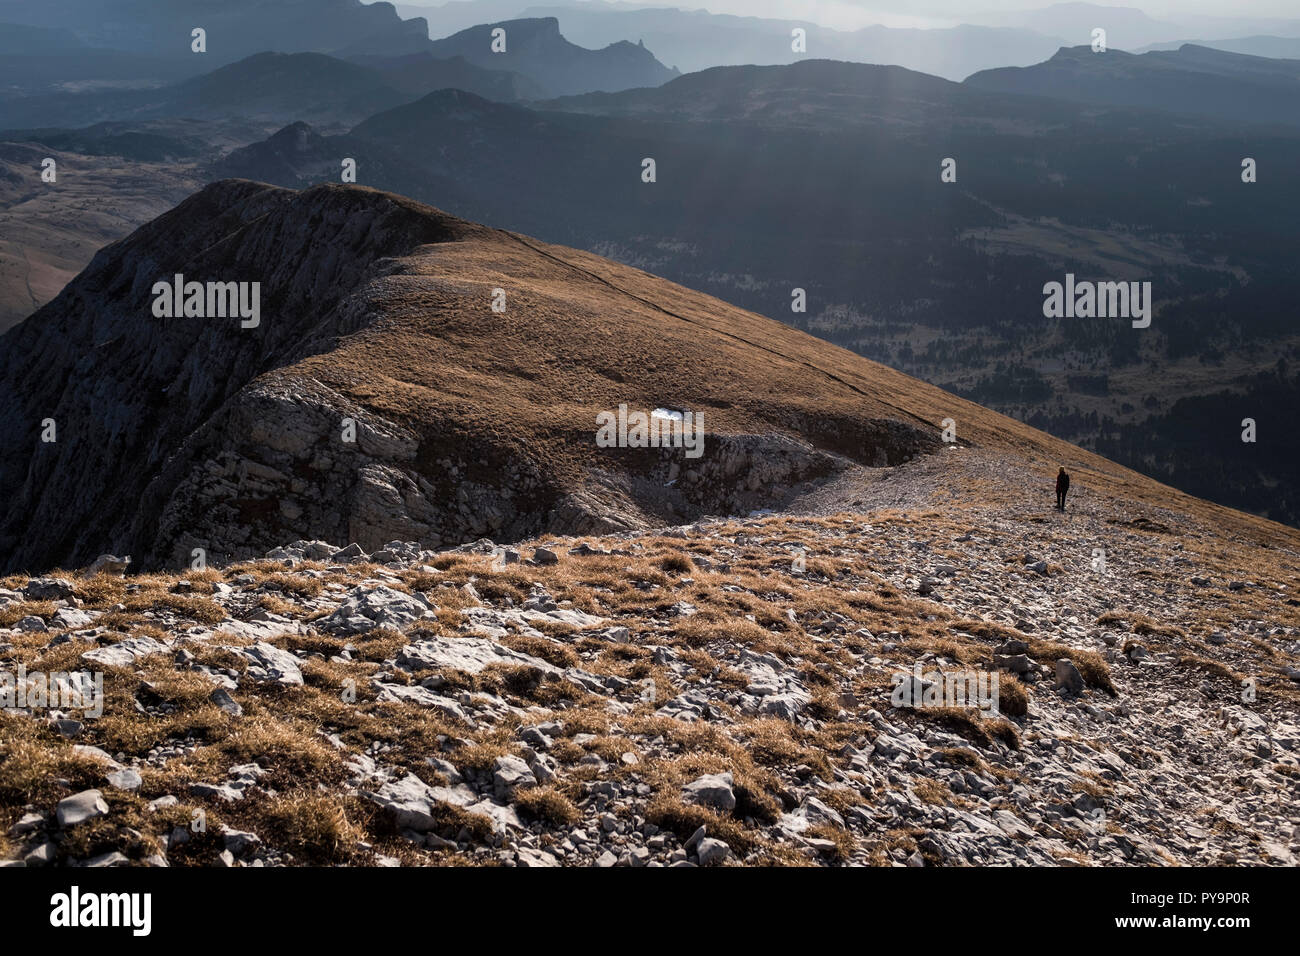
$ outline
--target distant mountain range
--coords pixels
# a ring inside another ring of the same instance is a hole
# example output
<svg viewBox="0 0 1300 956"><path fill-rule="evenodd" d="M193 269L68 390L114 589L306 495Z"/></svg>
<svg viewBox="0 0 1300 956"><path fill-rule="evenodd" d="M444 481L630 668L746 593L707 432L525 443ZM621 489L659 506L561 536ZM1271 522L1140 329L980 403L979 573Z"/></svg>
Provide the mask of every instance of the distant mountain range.
<svg viewBox="0 0 1300 956"><path fill-rule="evenodd" d="M439 58L460 57L470 63L485 68L510 70L528 77L553 96L565 95L596 90L615 91L636 87L657 86L678 75L678 71L665 67L644 46L620 40L597 50L589 50L571 43L561 34L559 21L552 17L514 20L476 26L441 40L433 41L429 53ZM493 33L496 29L504 31L504 51L493 51Z"/></svg>
<svg viewBox="0 0 1300 956"><path fill-rule="evenodd" d="M1010 64L1027 65L1047 57L1066 41L1026 30L964 25L945 29L905 29L874 26L850 32L832 30L807 21L714 15L702 10L653 9L631 10L594 4L527 7L522 16L558 16L567 36L583 45L598 46L618 38L640 39L664 61L688 73L722 65L787 64L810 58L901 66L958 81L980 69ZM792 30L803 30L805 44L801 53L793 48Z"/></svg>
<svg viewBox="0 0 1300 956"><path fill-rule="evenodd" d="M264 51L295 52L327 52L342 51L399 55L428 49L427 24L421 20L402 20L390 2L364 4L355 0L200 0L40 0L0 0L0 21L68 30L87 46L190 61L196 73ZM191 32L197 27L206 31L207 53L192 53Z"/></svg>
<svg viewBox="0 0 1300 956"><path fill-rule="evenodd" d="M136 86L156 86L184 76L193 76L267 52L329 54L380 70L395 89L421 94L449 85L500 98L542 98L599 90L613 91L662 83L676 75L642 45L621 40L591 51L566 40L555 18L518 19L482 25L436 41L429 39L427 24L422 19L401 20L390 3L361 4L356 0L234 0L216 7L193 0L53 0L39 7L0 0L0 24L12 19L13 36L0 42L6 58L0 65L0 79L10 87L0 98L69 91L76 81L109 81ZM36 115L54 101L39 101L23 105L27 118L6 125L53 125L76 121ZM373 78L356 77L361 89L347 96L343 114L374 86ZM498 27L508 32L505 52L492 52L490 31ZM191 52L191 29L206 30L206 53ZM300 70L285 77L288 84L300 83L305 75ZM337 67L325 83L344 79ZM272 95L271 90L255 89L262 100Z"/></svg>
<svg viewBox="0 0 1300 956"><path fill-rule="evenodd" d="M1254 17L1230 14L1214 16L1172 12L1157 19L1137 8L1068 1L1037 9L991 13L971 13L968 17L971 22L1023 28L1047 35L1066 37L1070 46L1090 42L1092 29L1105 29L1108 48L1136 51L1152 44L1186 40L1198 36L1213 40L1264 34L1295 37L1300 35L1300 18Z"/></svg>
<svg viewBox="0 0 1300 956"><path fill-rule="evenodd" d="M671 3L644 6L588 0L555 0L529 6L525 0L461 0L437 5L398 4L399 15L427 19L432 37L444 36L477 24L520 17L557 17L566 36L575 43L596 48L620 40L642 41L665 63L688 73L719 65L788 64L808 57L900 66L958 81L978 71L1007 66L1027 66L1049 58L1058 48L1090 43L1093 28L1105 28L1109 48L1141 53L1152 44L1175 46L1199 36L1203 45L1252 55L1289 56L1286 37L1300 37L1300 19L1185 16L1154 18L1138 9L1082 3L1057 4L1036 10L964 14L967 22L953 27L914 29L876 25L857 29L832 29L820 21L720 14ZM791 31L797 27L806 33L806 52L793 51ZM813 17L830 11L813 9Z"/></svg>
<svg viewBox="0 0 1300 956"><path fill-rule="evenodd" d="M1176 50L1188 43L1196 46L1259 57L1283 59L1300 59L1300 37L1248 36L1234 39L1177 41L1155 44L1131 51L1135 53L1145 53L1154 50Z"/></svg>
<svg viewBox="0 0 1300 956"><path fill-rule="evenodd" d="M107 90L0 97L0 129L75 127L106 121L145 120L167 117L238 118L248 122L354 124L366 117L439 89L456 88L499 101L533 100L592 90L614 90L657 85L676 76L642 47L627 42L591 51L567 42L554 20L524 20L495 25L507 30L507 53L493 54L490 49L492 27L477 28L427 46L424 51L398 56L356 54L349 61L319 53L259 53L197 77L145 89Z"/></svg>
<svg viewBox="0 0 1300 956"><path fill-rule="evenodd" d="M260 53L203 75L157 88L75 93L61 93L0 99L0 128L47 127L78 127L106 121L141 121L169 118L217 119L232 116L249 123L268 122L279 124L301 118L324 124L355 123L366 116L400 104L412 98L389 85L384 73L322 54L306 53Z"/></svg>
<svg viewBox="0 0 1300 956"><path fill-rule="evenodd" d="M28 93L61 90L84 90L122 85L145 86L174 80L194 74L197 64L191 61L88 46L70 29L0 22L0 96L15 92Z"/></svg>
<svg viewBox="0 0 1300 956"><path fill-rule="evenodd" d="M960 85L941 78L895 66L879 66L824 60L807 60L784 66L717 67L685 75L659 87L565 97L537 104L538 108L594 115L654 118L677 121L741 120L758 125L832 130L875 126L885 122L904 136L908 130L935 129L944 123L990 126L1002 123L1009 112L1034 116L1036 122L1050 123L1050 109Z"/></svg>
<svg viewBox="0 0 1300 956"><path fill-rule="evenodd" d="M350 61L373 69L381 74L386 84L410 96L421 96L433 90L449 88L459 89L501 102L544 99L549 93L539 82L522 74L494 67L486 68L474 64L461 56L437 57L430 51L399 57L373 56L354 56Z"/></svg>
<svg viewBox="0 0 1300 956"><path fill-rule="evenodd" d="M1099 54L1086 46L1063 49L1046 62L1025 68L1008 67L976 73L966 81L967 86L992 92L1016 93L1097 105L1160 109L1170 112L1254 122L1300 125L1300 60L1267 59L1186 44L1173 51L1155 51L1137 55L1111 49Z"/></svg>

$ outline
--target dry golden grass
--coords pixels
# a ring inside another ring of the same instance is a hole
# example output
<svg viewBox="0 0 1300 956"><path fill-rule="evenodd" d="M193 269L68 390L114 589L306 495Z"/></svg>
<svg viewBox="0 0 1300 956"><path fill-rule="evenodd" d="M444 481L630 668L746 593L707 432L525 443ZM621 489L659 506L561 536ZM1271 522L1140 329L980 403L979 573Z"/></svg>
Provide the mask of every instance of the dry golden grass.
<svg viewBox="0 0 1300 956"><path fill-rule="evenodd" d="M913 793L924 803L939 806L947 806L954 803L954 795L949 787L940 781L929 778L922 778L913 785Z"/></svg>
<svg viewBox="0 0 1300 956"><path fill-rule="evenodd" d="M1024 685L1012 674L1003 672L999 675L998 686L999 701L998 706L999 712L1010 717L1022 717L1028 713L1029 695Z"/></svg>
<svg viewBox="0 0 1300 956"><path fill-rule="evenodd" d="M11 628L20 620L28 616L35 616L48 620L57 611L58 607L53 601L20 601L0 606L0 628Z"/></svg>
<svg viewBox="0 0 1300 956"><path fill-rule="evenodd" d="M1230 681L1235 684L1241 684L1242 676L1238 674L1230 667L1218 661L1196 654L1180 654L1177 659L1178 665L1203 671L1207 674Z"/></svg>
<svg viewBox="0 0 1300 956"><path fill-rule="evenodd" d="M1098 652L1083 650L1029 636L1027 642L1029 646L1028 656L1045 663L1053 663L1060 658L1067 658L1074 663L1087 685L1100 689L1115 697L1117 692L1111 679L1109 667L1104 658Z"/></svg>
<svg viewBox="0 0 1300 956"><path fill-rule="evenodd" d="M1020 749L1020 735L1016 725L1004 719L982 717L969 708L951 707L921 707L909 712L922 720L938 724L980 746L990 746L995 739L1014 749Z"/></svg>
<svg viewBox="0 0 1300 956"><path fill-rule="evenodd" d="M74 753L72 744L24 716L14 716L0 712L0 804L16 821L18 808L27 803L47 804L69 792L95 786L106 770L102 761ZM67 780L72 788L65 792L60 780Z"/></svg>
<svg viewBox="0 0 1300 956"><path fill-rule="evenodd" d="M684 841L690 838L699 827L706 827L708 835L727 843L732 852L743 856L767 843L757 831L742 824L709 808L683 803L678 795L667 793L658 793L650 802L645 811L646 819L663 829L673 832L678 839Z"/></svg>
<svg viewBox="0 0 1300 956"><path fill-rule="evenodd" d="M520 791L517 795L515 803L519 811L530 817L542 820L553 826L562 827L571 827L581 819L579 811L567 797L553 787L536 787Z"/></svg>
<svg viewBox="0 0 1300 956"><path fill-rule="evenodd" d="M806 836L813 839L827 840L834 845L827 855L830 861L836 863L843 863L850 859L856 847L855 840L849 832L841 828L826 824L818 826L811 827L805 832Z"/></svg>
<svg viewBox="0 0 1300 956"><path fill-rule="evenodd" d="M503 637L500 642L511 649L536 657L558 667L566 668L579 666L581 660L575 651L569 646L561 642L515 633L511 633Z"/></svg>
<svg viewBox="0 0 1300 956"><path fill-rule="evenodd" d="M258 814L261 832L274 833L278 845L290 851L304 863L318 865L353 863L357 857L356 844L364 837L364 831L349 819L349 811L356 812L359 802L354 798L308 793L279 796L270 801Z"/></svg>
<svg viewBox="0 0 1300 956"><path fill-rule="evenodd" d="M305 576L300 573L292 573L276 572L264 576L258 583L258 587L272 591L277 591L301 599L308 599L316 597L322 592L324 586L319 579Z"/></svg>

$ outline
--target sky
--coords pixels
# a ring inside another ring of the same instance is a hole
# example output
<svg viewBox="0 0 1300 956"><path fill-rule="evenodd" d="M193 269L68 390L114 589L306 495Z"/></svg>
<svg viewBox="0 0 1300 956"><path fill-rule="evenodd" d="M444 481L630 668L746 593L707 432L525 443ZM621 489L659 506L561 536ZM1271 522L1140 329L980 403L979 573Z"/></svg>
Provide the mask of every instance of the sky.
<svg viewBox="0 0 1300 956"><path fill-rule="evenodd" d="M1053 4L1029 0L643 0L628 5L705 9L713 13L806 20L836 29L854 29L877 23L897 27L943 27L963 23L992 23L1002 14L1031 9L1041 9ZM1217 16L1237 18L1300 18L1300 4L1295 0L1148 0L1107 3L1103 0L1095 5L1138 8L1154 19L1178 19L1183 16ZM520 0L519 7L550 5L564 0ZM435 0L395 0L410 6L439 6Z"/></svg>

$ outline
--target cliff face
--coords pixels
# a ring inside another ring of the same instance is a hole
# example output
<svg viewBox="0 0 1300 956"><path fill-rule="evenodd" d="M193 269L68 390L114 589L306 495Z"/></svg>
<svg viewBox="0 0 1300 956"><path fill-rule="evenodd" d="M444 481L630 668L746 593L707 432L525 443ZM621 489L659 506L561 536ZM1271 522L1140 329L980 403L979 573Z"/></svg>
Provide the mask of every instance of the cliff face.
<svg viewBox="0 0 1300 956"><path fill-rule="evenodd" d="M625 41L616 42L596 51L570 43L562 34L559 21L553 17L521 19L478 25L431 43L431 49L435 57L461 57L481 67L518 72L538 83L549 96L571 95L593 91L611 92L634 88L659 86L679 75L678 71L665 66L645 47ZM505 50L498 52L493 51L493 31L497 29L505 30Z"/></svg>
<svg viewBox="0 0 1300 956"><path fill-rule="evenodd" d="M854 389L821 377L838 395L828 408L816 394L791 400L802 363L676 311L718 316L824 351L815 340L632 270L461 221L407 200L361 188L321 187L299 193L238 180L210 186L101 254L57 299L5 336L1 350L0 554L6 569L84 563L104 551L131 553L137 566L184 565L197 547L214 560L248 556L295 537L356 540L370 549L397 537L443 546L490 534L505 539L550 530L585 532L778 505L801 487L854 467L896 463L935 446L936 438L917 415L894 416L885 405L863 414ZM646 414L664 404L698 409L711 436L707 454L694 461L682 448L598 448L594 440L597 413L627 403ZM208 283L245 283L261 297L256 323L233 314L173 315L155 304L155 284L172 287L176 277L203 284L203 312L210 308ZM736 388L758 401L743 413L728 406ZM498 288L508 303L501 314L489 305ZM726 372L706 385L709 368Z"/></svg>
<svg viewBox="0 0 1300 956"><path fill-rule="evenodd" d="M423 243L449 241L470 227L449 218L432 217L393 200L341 190L318 190L308 198L244 182L225 182L206 189L121 242L106 248L58 298L6 335L0 348L0 418L4 423L0 484L5 502L0 528L0 548L7 566L35 566L113 548L161 557L156 528L174 521L167 504L192 462L187 449L211 448L221 430L233 444L256 440L261 431L248 422L248 405L257 399L243 392L256 377L324 349L372 319L361 291L398 257ZM258 282L262 293L260 325L246 329L239 318L156 318L152 286L177 274L189 281ZM267 418L263 430L288 424Z"/></svg>

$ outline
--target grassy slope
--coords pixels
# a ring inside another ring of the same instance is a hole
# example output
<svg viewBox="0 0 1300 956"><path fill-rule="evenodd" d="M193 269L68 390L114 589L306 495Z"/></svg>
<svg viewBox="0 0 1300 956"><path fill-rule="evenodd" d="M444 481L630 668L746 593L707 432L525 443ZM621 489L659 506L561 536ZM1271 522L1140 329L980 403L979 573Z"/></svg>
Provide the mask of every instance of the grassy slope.
<svg viewBox="0 0 1300 956"><path fill-rule="evenodd" d="M820 418L841 424L846 432L863 419L891 419L939 433L944 418L955 420L959 440L1016 459L1015 466L1051 480L1059 464L1073 472L1075 482L1115 501L1117 515L1127 502L1181 511L1228 536L1275 546L1300 545L1300 533L1279 524L1194 498L1035 429L770 319L594 255L496 230L473 230L461 241L426 247L406 260L408 274L384 280L374 295L387 316L331 353L308 359L294 369L336 387L361 403L423 428L454 421L496 439L530 448L566 471L597 454L592 441L595 413L626 401L633 410L666 405L703 409L709 432L799 431L798 423ZM1013 503L1020 493L1010 486L985 483L978 494L988 503ZM494 287L507 290L507 311L497 315L489 306ZM847 444L836 449L854 457L856 449ZM394 199L442 215L408 199Z"/></svg>

